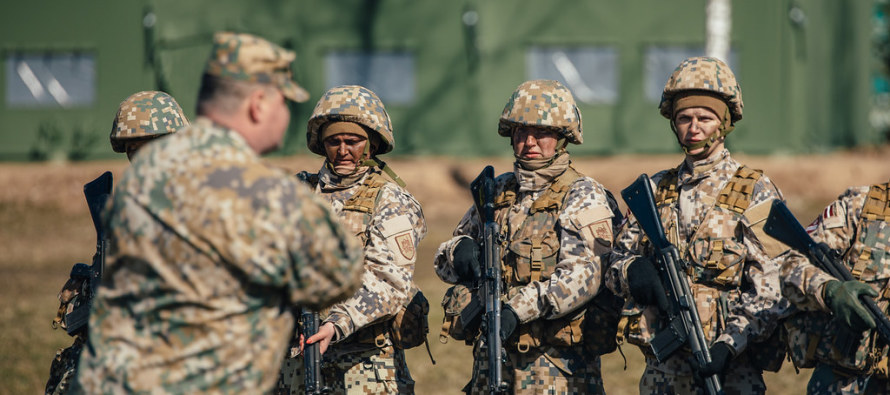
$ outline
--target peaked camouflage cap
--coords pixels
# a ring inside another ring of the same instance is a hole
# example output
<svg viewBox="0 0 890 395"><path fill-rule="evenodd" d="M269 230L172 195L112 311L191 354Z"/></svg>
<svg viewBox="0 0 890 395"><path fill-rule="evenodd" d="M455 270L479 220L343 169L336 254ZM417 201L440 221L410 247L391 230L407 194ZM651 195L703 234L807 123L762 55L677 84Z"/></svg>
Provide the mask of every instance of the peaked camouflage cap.
<svg viewBox="0 0 890 395"><path fill-rule="evenodd" d="M732 124L741 119L743 104L741 90L732 71L727 64L717 58L709 57L692 57L686 59L678 65L666 83L659 106L660 112L665 118L669 119L673 117L674 98L680 93L686 91L701 91L713 93L722 98L727 104L731 117Z"/></svg>
<svg viewBox="0 0 890 395"><path fill-rule="evenodd" d="M160 136L175 132L189 123L180 106L169 94L158 91L143 91L131 95L120 104L111 129L110 139L112 147L115 152L126 152L126 144L130 141Z"/></svg>
<svg viewBox="0 0 890 395"><path fill-rule="evenodd" d="M382 102L375 93L365 87L354 85L345 85L332 88L326 92L316 105L307 126L307 146L314 153L324 156L325 152L320 140L321 128L328 123L341 121L357 123L376 133L381 139L383 144L374 154L384 154L391 151L394 147L395 142L390 118Z"/></svg>
<svg viewBox="0 0 890 395"><path fill-rule="evenodd" d="M554 80L532 80L521 83L509 99L500 117L498 131L501 136L510 137L514 126L520 125L541 126L555 129L574 145L583 143L581 119L581 114L569 89L559 82Z"/></svg>
<svg viewBox="0 0 890 395"><path fill-rule="evenodd" d="M244 81L272 84L277 86L285 97L295 102L304 102L308 100L309 96L308 92L292 80L291 63L296 59L296 54L257 36L228 32L219 32L214 35L211 53L205 68L204 73L218 77Z"/></svg>

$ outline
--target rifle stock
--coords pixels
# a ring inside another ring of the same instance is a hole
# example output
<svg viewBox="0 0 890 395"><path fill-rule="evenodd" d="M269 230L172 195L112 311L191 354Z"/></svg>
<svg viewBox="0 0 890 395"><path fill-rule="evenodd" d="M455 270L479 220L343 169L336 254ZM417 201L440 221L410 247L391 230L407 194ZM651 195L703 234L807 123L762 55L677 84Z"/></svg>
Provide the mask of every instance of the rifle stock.
<svg viewBox="0 0 890 395"><path fill-rule="evenodd" d="M486 166L471 185L471 190L477 210L483 222L483 269L482 287L485 312L483 322L489 369L489 392L493 394L505 393L509 387L503 379L502 367L505 354L500 336L501 308L500 298L502 278L499 245L500 230L494 219L494 196L495 192L494 177L494 170L493 166Z"/></svg>
<svg viewBox="0 0 890 395"><path fill-rule="evenodd" d="M770 211L764 226L765 233L806 255L810 261L819 268L838 280L843 281L852 281L856 280L848 268L833 254L826 254L820 246L806 231L783 202L777 199L773 201ZM885 343L890 344L890 321L872 298L866 295L860 295L859 300L865 307L876 324L876 330Z"/></svg>
<svg viewBox="0 0 890 395"><path fill-rule="evenodd" d="M689 265L682 261L676 247L669 242L665 234L656 206L650 180L646 174L642 174L637 180L620 193L656 251L657 268L671 302L671 311L666 312L668 316L668 325L655 335L650 344L653 353L660 362L666 359L684 344L688 344L699 368L711 362L708 346L697 309L684 270L681 270ZM707 393L714 395L723 393L722 386L716 374L704 378Z"/></svg>

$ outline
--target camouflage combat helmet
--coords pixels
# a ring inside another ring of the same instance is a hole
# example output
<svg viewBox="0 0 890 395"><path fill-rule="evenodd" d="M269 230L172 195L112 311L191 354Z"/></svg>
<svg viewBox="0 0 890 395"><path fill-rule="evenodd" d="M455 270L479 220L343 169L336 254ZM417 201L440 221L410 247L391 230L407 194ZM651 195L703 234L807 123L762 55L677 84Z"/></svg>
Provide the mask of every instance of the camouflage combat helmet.
<svg viewBox="0 0 890 395"><path fill-rule="evenodd" d="M307 127L307 144L309 149L318 155L325 156L325 152L320 140L321 128L326 124L332 122L352 122L357 123L376 133L381 139L382 145L373 154L377 155L389 152L394 148L394 138L390 118L382 102L375 93L365 87L353 85L335 87L327 91L315 107Z"/></svg>
<svg viewBox="0 0 890 395"><path fill-rule="evenodd" d="M723 98L727 105L731 116L731 120L733 124L742 118L743 101L740 88L732 71L727 64L717 58L707 57L692 57L683 61L672 73L665 86L659 106L661 115L670 120L673 116L674 99L680 93L686 91L700 91L709 92Z"/></svg>
<svg viewBox="0 0 890 395"><path fill-rule="evenodd" d="M569 89L559 82L554 80L534 80L521 83L513 93L506 105L499 120L498 132L501 136L510 137L514 126L520 125L539 126L554 128L571 143L580 145L583 141L580 112Z"/></svg>
<svg viewBox="0 0 890 395"><path fill-rule="evenodd" d="M121 103L115 118L110 135L110 141L114 152L126 152L126 144L131 141L142 140L172 133L189 123L178 103L169 94L159 91L143 91L131 95Z"/></svg>

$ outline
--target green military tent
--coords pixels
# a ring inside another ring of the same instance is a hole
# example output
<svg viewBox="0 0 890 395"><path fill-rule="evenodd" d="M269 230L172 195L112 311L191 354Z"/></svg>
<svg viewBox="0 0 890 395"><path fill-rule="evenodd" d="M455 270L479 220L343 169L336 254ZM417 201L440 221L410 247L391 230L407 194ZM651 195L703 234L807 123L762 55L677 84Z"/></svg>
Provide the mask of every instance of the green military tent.
<svg viewBox="0 0 890 395"><path fill-rule="evenodd" d="M43 0L5 4L0 20L0 91L0 160L111 158L106 136L119 101L139 90L164 90L174 95L191 117L204 60L214 31L227 30L255 33L296 51L295 76L312 94L311 102L296 106L283 154L305 152L305 125L314 102L327 88L344 83L367 85L382 97L391 115L397 137L396 155L506 155L505 141L496 134L497 118L512 90L525 79L558 78L572 88L582 112L586 144L571 149L576 154L656 153L678 151L672 135L656 109L661 89L673 68L685 57L704 53L705 0L550 1L480 0L434 2L387 0L260 0L249 2L230 0L95 0L87 2ZM802 153L882 143L885 138L872 82L883 68L873 50L879 2L846 0L752 0L733 2L730 62L742 87L746 114L729 140L733 150L751 153Z"/></svg>

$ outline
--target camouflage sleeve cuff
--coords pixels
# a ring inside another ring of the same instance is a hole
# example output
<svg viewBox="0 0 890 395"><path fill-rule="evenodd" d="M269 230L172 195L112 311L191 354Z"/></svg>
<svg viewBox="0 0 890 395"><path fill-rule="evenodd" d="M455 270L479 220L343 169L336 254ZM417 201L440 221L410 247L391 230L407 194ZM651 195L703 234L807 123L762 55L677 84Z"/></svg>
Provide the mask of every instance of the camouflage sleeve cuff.
<svg viewBox="0 0 890 395"><path fill-rule="evenodd" d="M737 332L729 330L718 337L714 343L723 342L727 344L730 348L734 356L738 355L746 349L747 345L747 334Z"/></svg>
<svg viewBox="0 0 890 395"><path fill-rule="evenodd" d="M810 283L810 287L807 291L825 312L830 312L830 309L827 305L823 293L825 285L830 281L835 280L835 278L825 273L820 272L814 276Z"/></svg>
<svg viewBox="0 0 890 395"><path fill-rule="evenodd" d="M528 299L524 292L520 292L505 304L509 305L514 310L520 323L527 323L540 317L540 313L536 307L537 303Z"/></svg>
<svg viewBox="0 0 890 395"><path fill-rule="evenodd" d="M332 342L336 343L341 341L353 333L352 329L351 321L347 315L335 312L328 316L324 321L324 323L329 322L333 324L336 330Z"/></svg>

